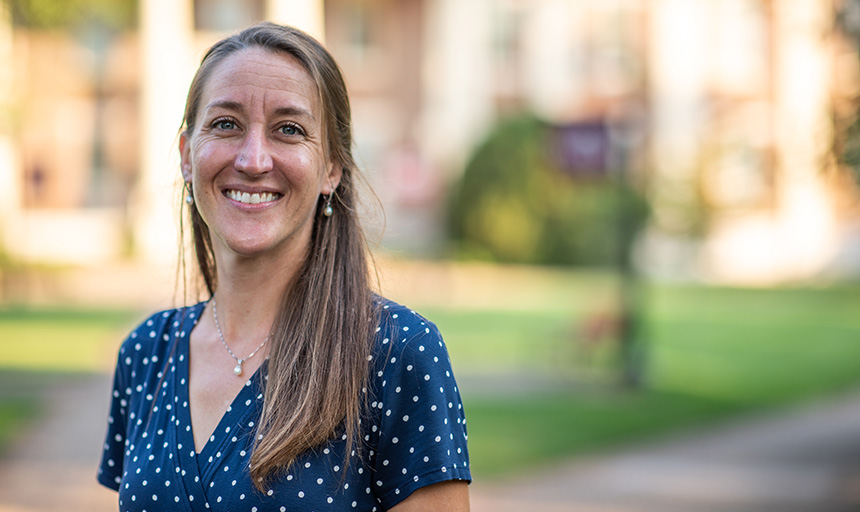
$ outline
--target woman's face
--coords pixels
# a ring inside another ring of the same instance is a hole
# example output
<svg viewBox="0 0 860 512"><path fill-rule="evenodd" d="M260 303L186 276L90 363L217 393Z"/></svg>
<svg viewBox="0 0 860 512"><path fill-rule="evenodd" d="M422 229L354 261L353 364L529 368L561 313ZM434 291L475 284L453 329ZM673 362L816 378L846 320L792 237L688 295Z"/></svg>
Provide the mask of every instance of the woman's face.
<svg viewBox="0 0 860 512"><path fill-rule="evenodd" d="M211 233L216 258L228 251L236 255L249 257L267 254L303 255L308 248L316 205L320 194L329 194L338 185L341 175L339 167L327 159L323 137L323 116L314 80L293 56L260 48L250 48L233 53L215 66L200 96L196 125L187 129L180 139L181 167L184 179L192 184L196 207Z"/></svg>

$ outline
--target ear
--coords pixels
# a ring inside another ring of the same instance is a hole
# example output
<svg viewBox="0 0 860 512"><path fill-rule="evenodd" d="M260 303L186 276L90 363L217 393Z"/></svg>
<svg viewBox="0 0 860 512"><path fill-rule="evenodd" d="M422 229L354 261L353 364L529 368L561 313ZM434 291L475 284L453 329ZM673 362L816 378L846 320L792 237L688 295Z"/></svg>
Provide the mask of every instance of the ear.
<svg viewBox="0 0 860 512"><path fill-rule="evenodd" d="M338 163L332 162L325 177L321 191L321 195L330 195L338 186L342 176L343 169Z"/></svg>
<svg viewBox="0 0 860 512"><path fill-rule="evenodd" d="M190 142L187 130L180 134L179 144L180 156L181 159L180 166L184 181L190 183L192 180L192 169L190 151Z"/></svg>

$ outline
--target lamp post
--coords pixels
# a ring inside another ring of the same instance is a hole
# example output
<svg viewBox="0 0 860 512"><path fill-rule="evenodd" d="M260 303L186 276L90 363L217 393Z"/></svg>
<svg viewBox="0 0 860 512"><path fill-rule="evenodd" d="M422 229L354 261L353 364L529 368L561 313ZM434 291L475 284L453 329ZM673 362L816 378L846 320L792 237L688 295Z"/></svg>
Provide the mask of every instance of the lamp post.
<svg viewBox="0 0 860 512"><path fill-rule="evenodd" d="M644 365L645 342L642 335L641 319L642 301L641 283L632 260L632 252L639 219L633 218L636 213L629 204L629 192L634 188L630 179L629 158L640 136L637 122L610 122L604 119L597 119L572 123L556 127L554 141L553 153L557 162L563 169L574 177L607 180L615 187L615 223L616 251L614 265L619 278L618 293L617 333L619 348L621 380L626 387L635 388L642 384Z"/></svg>

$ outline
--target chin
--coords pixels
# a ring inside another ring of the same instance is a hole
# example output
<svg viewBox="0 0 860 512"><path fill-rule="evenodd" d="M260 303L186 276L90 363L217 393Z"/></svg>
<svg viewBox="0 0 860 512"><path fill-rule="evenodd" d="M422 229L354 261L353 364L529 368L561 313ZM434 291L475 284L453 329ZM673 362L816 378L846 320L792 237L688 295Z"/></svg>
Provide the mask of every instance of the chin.
<svg viewBox="0 0 860 512"><path fill-rule="evenodd" d="M296 241L293 237L283 240L273 240L262 237L240 240L235 240L226 245L232 253L243 258L255 258L269 255L288 254L294 254L296 251ZM310 242L308 239L304 245L307 246Z"/></svg>
<svg viewBox="0 0 860 512"><path fill-rule="evenodd" d="M230 249L235 255L246 258L252 258L264 255L273 251L273 246L266 244L250 243L248 244L233 244L229 246Z"/></svg>

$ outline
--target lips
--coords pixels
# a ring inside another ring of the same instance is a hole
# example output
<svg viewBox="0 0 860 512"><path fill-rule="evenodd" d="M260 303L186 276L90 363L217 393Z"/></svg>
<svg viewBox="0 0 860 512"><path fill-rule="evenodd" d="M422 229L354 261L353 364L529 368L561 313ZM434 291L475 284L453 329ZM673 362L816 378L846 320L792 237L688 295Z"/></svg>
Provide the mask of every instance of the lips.
<svg viewBox="0 0 860 512"><path fill-rule="evenodd" d="M245 204L257 204L274 202L282 197L282 195L278 193L265 192L259 193L252 193L229 189L223 193L229 198L235 201Z"/></svg>

